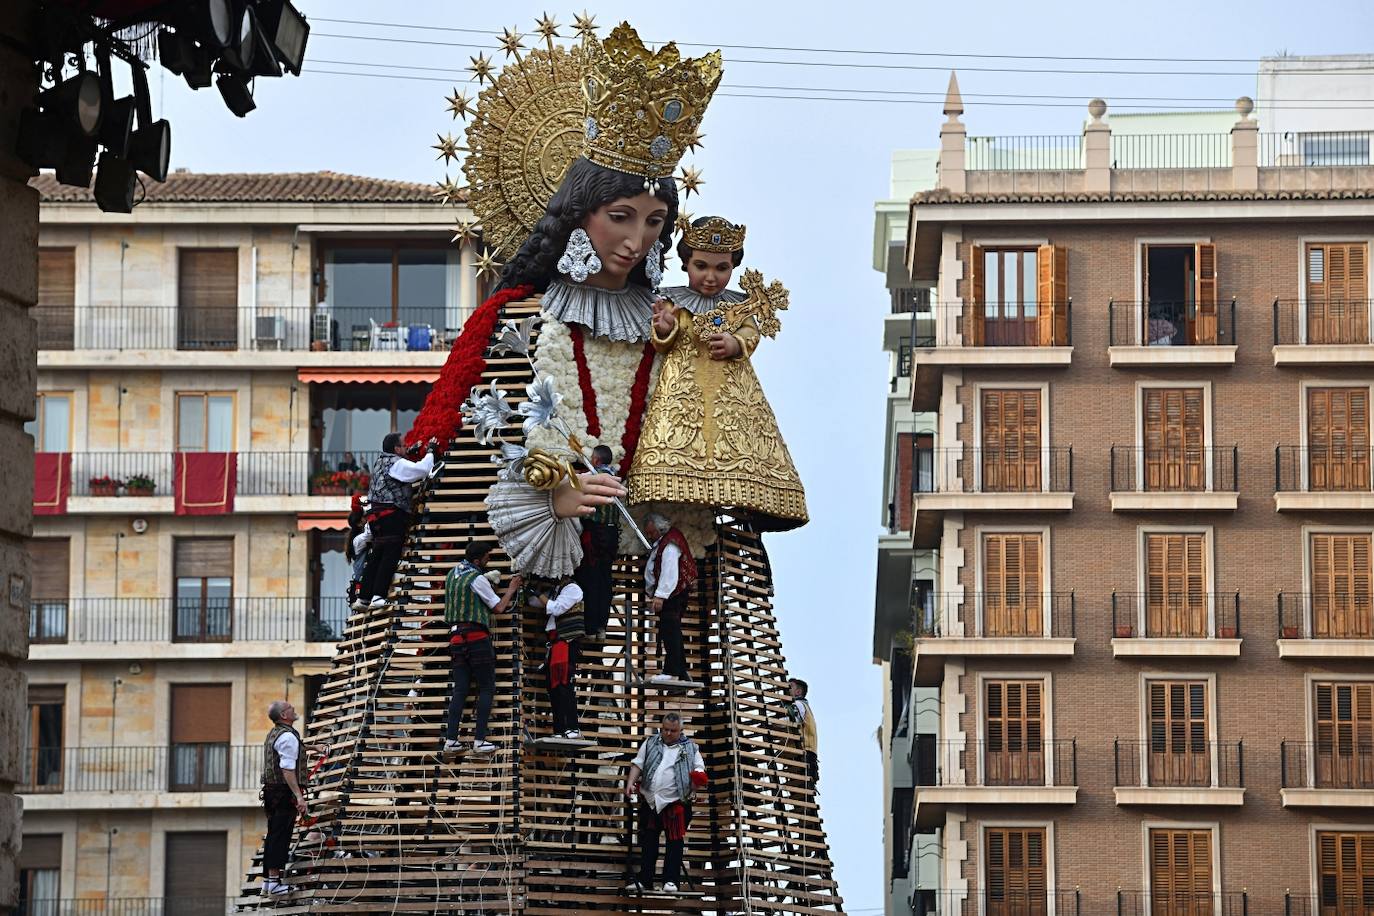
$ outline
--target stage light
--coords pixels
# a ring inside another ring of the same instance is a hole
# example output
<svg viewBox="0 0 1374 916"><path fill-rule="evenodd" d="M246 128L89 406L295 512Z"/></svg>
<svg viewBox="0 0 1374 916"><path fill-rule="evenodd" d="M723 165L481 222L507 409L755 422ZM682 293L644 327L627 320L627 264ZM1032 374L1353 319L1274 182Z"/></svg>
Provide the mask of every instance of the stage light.
<svg viewBox="0 0 1374 916"><path fill-rule="evenodd" d="M177 75L183 75L192 62L193 48L189 47L191 40L186 34L163 27L158 33L158 57L164 68Z"/></svg>
<svg viewBox="0 0 1374 916"><path fill-rule="evenodd" d="M80 187L89 187L99 145L96 140L87 138L76 132L68 132L63 153L54 167L55 175L59 183Z"/></svg>
<svg viewBox="0 0 1374 916"><path fill-rule="evenodd" d="M286 70L296 76L300 75L310 28L305 19L289 0L260 0L257 7L258 21L277 59Z"/></svg>
<svg viewBox="0 0 1374 916"><path fill-rule="evenodd" d="M170 158L171 131L169 122L165 120L152 121L151 104L146 72L143 67L136 65L131 69L138 128L130 138L127 159L135 168L157 181L166 181Z"/></svg>
<svg viewBox="0 0 1374 916"><path fill-rule="evenodd" d="M218 51L228 46L234 37L232 11L230 0L193 0L186 4L176 22L179 28L185 28L203 45Z"/></svg>
<svg viewBox="0 0 1374 916"><path fill-rule="evenodd" d="M254 15L251 7L243 0L235 0L231 15L232 37L222 56L222 63L233 69L246 73L251 71L255 54L255 40Z"/></svg>
<svg viewBox="0 0 1374 916"><path fill-rule="evenodd" d="M131 213L133 207L136 178L134 167L125 159L107 151L101 155L93 193L97 204L103 212Z"/></svg>
<svg viewBox="0 0 1374 916"><path fill-rule="evenodd" d="M119 156L126 156L134 123L135 99L131 96L127 96L111 102L103 118L99 134L100 145Z"/></svg>
<svg viewBox="0 0 1374 916"><path fill-rule="evenodd" d="M207 48L193 41L187 41L186 47L188 54L188 61L183 76L187 84L191 89L196 90L210 86L213 82L212 61L210 52Z"/></svg>
<svg viewBox="0 0 1374 916"><path fill-rule="evenodd" d="M94 137L100 125L102 110L102 103L100 82L96 74L84 70L40 94L38 101L44 111L57 111L88 138Z"/></svg>
<svg viewBox="0 0 1374 916"><path fill-rule="evenodd" d="M216 84L227 107L238 117L242 118L257 107L246 80L237 74L223 73L216 80Z"/></svg>

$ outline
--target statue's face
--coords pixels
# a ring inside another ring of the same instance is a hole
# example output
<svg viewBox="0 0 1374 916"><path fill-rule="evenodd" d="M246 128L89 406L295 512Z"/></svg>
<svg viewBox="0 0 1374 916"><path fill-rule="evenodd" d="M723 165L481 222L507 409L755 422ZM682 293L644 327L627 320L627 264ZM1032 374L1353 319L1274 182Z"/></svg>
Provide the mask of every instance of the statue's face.
<svg viewBox="0 0 1374 916"><path fill-rule="evenodd" d="M693 249L691 255L686 264L689 288L705 296L715 296L726 288L733 270L733 259L731 254L702 251Z"/></svg>
<svg viewBox="0 0 1374 916"><path fill-rule="evenodd" d="M588 278L587 284L607 288L619 288L625 285L629 272L641 262L661 233L668 214L668 205L646 191L636 196L617 199L595 210L587 217L584 227L602 264L602 270Z"/></svg>

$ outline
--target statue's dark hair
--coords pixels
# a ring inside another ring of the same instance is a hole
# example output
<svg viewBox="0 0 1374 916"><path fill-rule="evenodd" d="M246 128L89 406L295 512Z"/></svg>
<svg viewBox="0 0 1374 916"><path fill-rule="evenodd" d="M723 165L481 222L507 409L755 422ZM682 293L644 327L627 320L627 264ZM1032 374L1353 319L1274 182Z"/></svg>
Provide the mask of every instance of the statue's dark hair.
<svg viewBox="0 0 1374 916"><path fill-rule="evenodd" d="M597 209L616 200L639 195L645 191L643 178L603 167L579 156L568 169L560 186L533 231L502 269L498 290L530 283L541 293L557 275L557 263L573 230L582 226L587 216ZM668 211L660 237L665 253L671 248L671 237L678 210L677 186L671 178L658 179L654 196L667 205ZM628 277L629 284L650 287L642 262L632 269Z"/></svg>
<svg viewBox="0 0 1374 916"><path fill-rule="evenodd" d="M676 250L684 271L695 249L687 243L685 236L679 240ZM731 253L732 265L737 268L742 263L744 255L743 246L741 249ZM691 226L696 227L701 226L714 217L708 215L693 220Z"/></svg>

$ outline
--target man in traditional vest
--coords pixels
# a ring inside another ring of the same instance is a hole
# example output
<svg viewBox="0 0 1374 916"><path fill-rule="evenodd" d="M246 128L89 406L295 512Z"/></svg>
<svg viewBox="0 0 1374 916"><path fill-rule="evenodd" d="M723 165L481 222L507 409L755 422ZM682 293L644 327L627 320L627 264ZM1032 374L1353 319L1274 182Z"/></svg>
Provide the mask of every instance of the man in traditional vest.
<svg viewBox="0 0 1374 916"><path fill-rule="evenodd" d="M437 439L430 438L427 452L418 462L407 459L402 436L394 431L383 438L382 451L371 471L367 523L373 538L357 595L352 605L353 610L383 606L399 561L411 518L414 484L426 478L433 470L438 448Z"/></svg>
<svg viewBox="0 0 1374 916"><path fill-rule="evenodd" d="M638 876L625 887L631 894L653 889L661 833L667 837L661 891L671 894L677 893L680 880L686 830L692 816L691 803L697 789L708 783L702 756L695 743L683 735L681 718L676 712L663 715L658 735L651 736L641 746L631 766L624 790L627 800L639 796L639 840L641 855Z"/></svg>
<svg viewBox="0 0 1374 916"><path fill-rule="evenodd" d="M583 589L569 576L553 582L549 597L533 596L527 601L530 607L542 610L547 614L546 631L548 642L547 681L553 721L553 737L575 740L581 740L574 682L580 653L579 642L585 634L584 601Z"/></svg>
<svg viewBox="0 0 1374 916"><path fill-rule="evenodd" d="M267 828L262 857L264 876L263 892L267 894L287 894L292 888L282 880L281 872L287 862L290 840L297 815L306 816L307 810L304 789L307 770L300 737L292 725L298 719L296 709L286 700L276 700L269 705L267 714L273 724L264 742L264 762L261 776L262 786L260 795L267 818Z"/></svg>
<svg viewBox="0 0 1374 916"><path fill-rule="evenodd" d="M806 681L796 678L790 678L788 683L791 700L789 704L789 716L800 729L806 761L809 786L814 788L818 782L818 735L815 717L807 699L809 687Z"/></svg>
<svg viewBox="0 0 1374 916"><path fill-rule="evenodd" d="M581 519L583 558L574 575L583 592L586 635L585 640L592 643L605 643L613 592L613 565L618 553L620 534L620 516L616 505L597 506L591 515ZM598 473L613 474L617 472L610 449L604 445L597 445L592 451L592 463Z"/></svg>
<svg viewBox="0 0 1374 916"><path fill-rule="evenodd" d="M645 582L651 609L657 615L658 631L666 657L663 671L649 679L653 683L690 680L685 657L682 629L682 618L690 589L697 579L697 568L685 538L665 515L651 512L644 527L645 535L654 542L645 564Z"/></svg>
<svg viewBox="0 0 1374 916"><path fill-rule="evenodd" d="M513 576L502 597L498 598L484 568L490 559L492 548L489 544L472 542L465 548L465 557L447 574L445 589L445 621L450 626L451 692L444 747L444 753L457 753L463 748L457 739L463 711L470 687L475 681L477 689L474 753L485 755L495 752L496 746L485 739L495 686L495 657L490 628L491 615L505 613L522 583L521 576Z"/></svg>

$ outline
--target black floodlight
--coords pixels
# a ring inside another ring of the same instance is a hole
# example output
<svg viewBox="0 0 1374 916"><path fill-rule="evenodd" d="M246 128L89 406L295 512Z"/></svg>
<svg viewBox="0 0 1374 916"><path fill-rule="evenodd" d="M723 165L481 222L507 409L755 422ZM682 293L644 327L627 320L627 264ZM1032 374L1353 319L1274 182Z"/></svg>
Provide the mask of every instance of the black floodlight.
<svg viewBox="0 0 1374 916"><path fill-rule="evenodd" d="M246 79L239 75L231 73L220 73L215 82L226 105L236 116L242 118L257 107Z"/></svg>
<svg viewBox="0 0 1374 916"><path fill-rule="evenodd" d="M188 35L164 27L159 30L157 39L158 57L164 68L177 75L182 75L193 62L192 57L194 51L191 40Z"/></svg>
<svg viewBox="0 0 1374 916"><path fill-rule="evenodd" d="M93 193L97 204L103 212L131 213L133 207L136 176L134 168L128 160L107 151L101 155Z"/></svg>
<svg viewBox="0 0 1374 916"><path fill-rule="evenodd" d="M212 60L210 51L207 47L195 42L187 42L189 61L183 74L184 79L191 89L196 90L210 86L213 81Z"/></svg>
<svg viewBox="0 0 1374 916"><path fill-rule="evenodd" d="M85 136L89 138L95 137L100 125L102 104L100 80L94 72L82 71L39 95L39 104L46 111L56 111Z"/></svg>
<svg viewBox="0 0 1374 916"><path fill-rule="evenodd" d="M54 167L55 176L59 183L80 187L89 187L98 149L97 141L73 132L68 134L62 156Z"/></svg>
<svg viewBox="0 0 1374 916"><path fill-rule="evenodd" d="M132 72L138 127L130 139L127 157L132 166L157 181L165 181L169 169L171 136L170 123L165 120L152 121L151 104L146 72L142 67L135 65Z"/></svg>
<svg viewBox="0 0 1374 916"><path fill-rule="evenodd" d="M285 70L297 76L301 73L310 28L305 19L289 0L260 0L257 7L257 18L276 58Z"/></svg>
<svg viewBox="0 0 1374 916"><path fill-rule="evenodd" d="M255 20L252 8L247 4L246 0L235 0L232 10L231 20L232 26L232 37L222 56L222 63L235 70L246 73L251 71L256 50L255 35Z"/></svg>
<svg viewBox="0 0 1374 916"><path fill-rule="evenodd" d="M185 3L180 15L176 20L179 29L185 29L203 46L219 51L229 46L234 37L232 7L230 0L190 0Z"/></svg>

